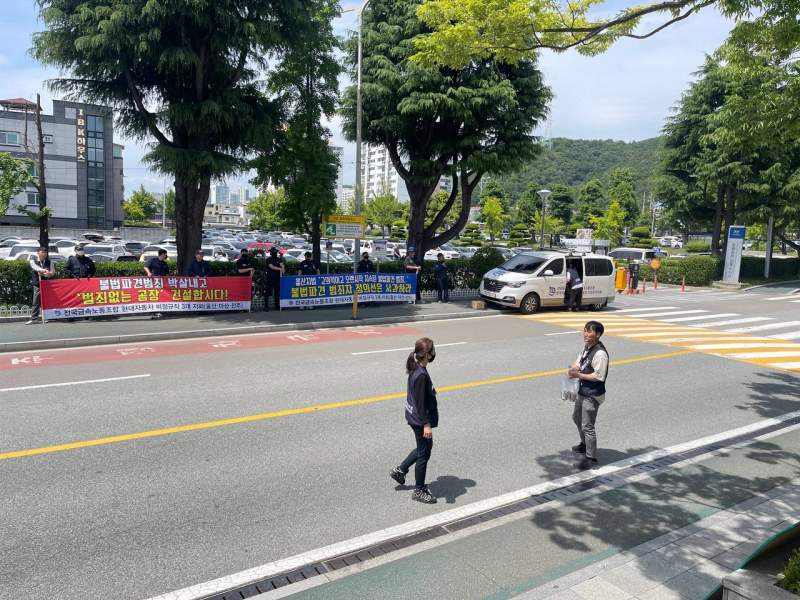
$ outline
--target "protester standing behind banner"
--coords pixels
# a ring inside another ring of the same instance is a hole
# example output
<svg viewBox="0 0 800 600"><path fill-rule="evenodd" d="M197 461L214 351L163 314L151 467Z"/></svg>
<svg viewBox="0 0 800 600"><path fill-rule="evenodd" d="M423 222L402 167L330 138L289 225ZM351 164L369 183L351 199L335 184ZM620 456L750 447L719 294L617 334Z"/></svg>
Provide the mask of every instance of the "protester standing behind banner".
<svg viewBox="0 0 800 600"><path fill-rule="evenodd" d="M315 262L313 261L311 252L308 251L304 253L304 259L300 264L298 270L298 275L305 276L319 275L320 271ZM313 310L314 306L300 306L299 310Z"/></svg>
<svg viewBox="0 0 800 600"><path fill-rule="evenodd" d="M449 275L448 270L443 253L437 253L437 262L435 266L435 273L437 288L438 302L449 302Z"/></svg>
<svg viewBox="0 0 800 600"><path fill-rule="evenodd" d="M199 277L206 277L210 275L210 266L207 261L204 260L202 250L198 249L195 253L194 259L190 264L187 275Z"/></svg>
<svg viewBox="0 0 800 600"><path fill-rule="evenodd" d="M82 246L76 246L74 255L69 257L66 264L65 270L69 277L74 279L94 277L96 270L96 266L94 262L90 257L86 255Z"/></svg>
<svg viewBox="0 0 800 600"><path fill-rule="evenodd" d="M280 279L285 271L284 260L280 257L278 247L272 245L269 250L270 254L266 261L266 286L264 298L264 311L268 311L269 297L273 297L276 311L280 309Z"/></svg>
<svg viewBox="0 0 800 600"><path fill-rule="evenodd" d="M48 255L48 250L44 246L37 249L37 256L29 260L29 266L31 270L32 300L32 306L31 317L25 324L36 324L40 322L41 308L40 285L41 278L51 278L55 275L54 270Z"/></svg>
<svg viewBox="0 0 800 600"><path fill-rule="evenodd" d="M145 265L145 273L151 277L156 276L160 277L169 275L169 267L167 263L168 252L164 249L160 249L156 257L149 259ZM162 312L155 312L151 318L154 319L159 319L163 317Z"/></svg>
<svg viewBox="0 0 800 600"><path fill-rule="evenodd" d="M375 267L373 262L369 258L369 252L363 252L360 260L357 266L357 273L368 273L375 272Z"/></svg>
<svg viewBox="0 0 800 600"><path fill-rule="evenodd" d="M417 264L415 258L415 247L411 246L408 247L406 256L404 262L406 272L415 274L417 279L416 284L416 303L421 303L420 276L419 278L422 267Z"/></svg>
<svg viewBox="0 0 800 600"><path fill-rule="evenodd" d="M237 259L235 263L236 270L239 275L246 275L251 277L255 274L255 269L253 266L249 255L247 249L242 249L240 255Z"/></svg>

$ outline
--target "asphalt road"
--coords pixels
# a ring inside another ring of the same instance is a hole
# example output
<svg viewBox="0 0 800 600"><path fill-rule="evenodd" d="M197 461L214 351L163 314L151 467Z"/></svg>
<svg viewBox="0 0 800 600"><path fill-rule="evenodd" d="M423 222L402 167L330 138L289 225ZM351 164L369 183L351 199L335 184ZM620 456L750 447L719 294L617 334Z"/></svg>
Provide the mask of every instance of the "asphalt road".
<svg viewBox="0 0 800 600"><path fill-rule="evenodd" d="M224 338L147 344L148 352L125 346L0 355L0 481L0 598L147 598L463 504L505 493L573 471L561 451L576 442L569 407L559 400L559 371L574 359L582 343L579 333L563 325L492 311L485 317L309 334L289 340L289 333L241 338L240 345L214 346ZM605 341L614 362L609 379L609 398L599 414L600 460L605 462L716 433L800 408L796 374L764 365L610 334ZM414 439L403 418L404 360L415 338L430 335L438 345L437 358L429 370L439 391L441 424L436 433L428 480L440 503L427 507L410 501L410 491L396 491L387 473L409 451ZM650 290L646 296L621 298L618 309L705 310L685 316L735 314L791 322L800 305L746 295L697 297ZM19 388L123 377L135 378L57 387ZM578 316L615 320L608 312ZM544 375L508 381L502 378L535 373Z"/></svg>

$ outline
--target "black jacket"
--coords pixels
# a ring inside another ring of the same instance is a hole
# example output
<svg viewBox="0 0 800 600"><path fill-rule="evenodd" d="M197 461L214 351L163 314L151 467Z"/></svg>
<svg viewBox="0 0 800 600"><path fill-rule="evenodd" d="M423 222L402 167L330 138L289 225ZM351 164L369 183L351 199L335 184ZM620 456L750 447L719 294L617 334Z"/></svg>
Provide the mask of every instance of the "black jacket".
<svg viewBox="0 0 800 600"><path fill-rule="evenodd" d="M363 259L358 262L357 269L357 273L366 273L375 272L375 267L371 260L368 259L366 260Z"/></svg>
<svg viewBox="0 0 800 600"><path fill-rule="evenodd" d="M188 271L189 276L205 277L210 275L210 266L206 260L197 261L195 258L190 265Z"/></svg>
<svg viewBox="0 0 800 600"><path fill-rule="evenodd" d="M426 424L436 428L439 419L437 398L435 389L426 369L419 366L408 376L407 398L405 409L406 420L411 425L420 427Z"/></svg>
<svg viewBox="0 0 800 600"><path fill-rule="evenodd" d="M73 255L68 258L65 269L70 278L83 278L94 277L96 270L95 262L89 257L85 255L83 256Z"/></svg>

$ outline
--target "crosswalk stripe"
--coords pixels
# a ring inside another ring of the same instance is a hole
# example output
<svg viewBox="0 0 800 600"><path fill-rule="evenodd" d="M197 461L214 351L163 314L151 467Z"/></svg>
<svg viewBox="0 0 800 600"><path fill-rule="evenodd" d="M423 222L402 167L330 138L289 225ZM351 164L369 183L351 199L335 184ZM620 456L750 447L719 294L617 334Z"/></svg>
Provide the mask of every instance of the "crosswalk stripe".
<svg viewBox="0 0 800 600"><path fill-rule="evenodd" d="M774 334L767 336L774 339L790 340L800 339L800 331L791 332L780 334Z"/></svg>
<svg viewBox="0 0 800 600"><path fill-rule="evenodd" d="M787 322L770 323L768 324L725 330L734 333L741 333L757 331L763 331L773 329L778 329L800 325L800 321L791 321Z"/></svg>
<svg viewBox="0 0 800 600"><path fill-rule="evenodd" d="M781 362L777 363L769 363L769 365L777 368L791 370L795 370L800 369L800 362Z"/></svg>
<svg viewBox="0 0 800 600"><path fill-rule="evenodd" d="M792 298L792 294L784 294L784 295L767 298L764 300L769 301L787 300L791 298Z"/></svg>
<svg viewBox="0 0 800 600"><path fill-rule="evenodd" d="M698 316L685 317L665 319L659 319L660 322L671 323L694 321L706 319L711 318L721 318L735 316L740 316L740 313L721 313L719 314L706 314Z"/></svg>
<svg viewBox="0 0 800 600"><path fill-rule="evenodd" d="M749 318L729 320L720 322L709 322L689 325L692 327L713 327L727 325L741 324L751 322L757 322L761 321L774 320L770 317L749 317Z"/></svg>
<svg viewBox="0 0 800 600"><path fill-rule="evenodd" d="M758 348L768 348L781 347L796 348L798 344L761 342L736 342L734 343L713 343L687 346L690 348L696 350L712 350L735 349Z"/></svg>
<svg viewBox="0 0 800 600"><path fill-rule="evenodd" d="M790 357L800 357L800 351L796 350L788 350L783 351L752 352L726 354L730 357L744 359L765 359L785 356Z"/></svg>
<svg viewBox="0 0 800 600"><path fill-rule="evenodd" d="M617 310L612 312L617 313L625 313L644 312L656 310L663 310L676 309L679 307L671 306L660 306L658 307L640 308Z"/></svg>
<svg viewBox="0 0 800 600"><path fill-rule="evenodd" d="M638 333L620 334L624 337L642 338L647 337L662 337L682 335L717 337L728 338L734 335L726 332L716 331L701 332L691 331L677 331L673 329L665 331L653 332Z"/></svg>
<svg viewBox="0 0 800 600"><path fill-rule="evenodd" d="M800 303L800 300L790 300L791 303Z"/></svg>
<svg viewBox="0 0 800 600"><path fill-rule="evenodd" d="M689 310L660 312L654 312L642 313L635 316L638 318L649 318L663 316L670 316L691 314L704 313L708 313L707 310L698 309ZM658 309L652 309L655 310L660 310Z"/></svg>
<svg viewBox="0 0 800 600"><path fill-rule="evenodd" d="M679 344L683 344L687 342L706 342L718 340L733 341L749 339L752 338L736 337L732 337L728 338L724 337L720 338L716 338L708 336L701 337L695 336L690 337L662 338L652 341L656 341L659 343L670 344L674 343ZM761 347L759 345L755 347Z"/></svg>

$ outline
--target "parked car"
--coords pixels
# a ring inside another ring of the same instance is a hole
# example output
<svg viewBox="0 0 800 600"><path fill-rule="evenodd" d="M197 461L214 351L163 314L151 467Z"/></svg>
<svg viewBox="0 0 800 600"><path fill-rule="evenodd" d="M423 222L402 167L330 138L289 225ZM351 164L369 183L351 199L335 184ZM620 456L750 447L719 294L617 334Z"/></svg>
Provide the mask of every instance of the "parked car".
<svg viewBox="0 0 800 600"><path fill-rule="evenodd" d="M147 242L133 241L128 241L124 243L126 250L136 257L138 258L142 253L144 249L148 244Z"/></svg>
<svg viewBox="0 0 800 600"><path fill-rule="evenodd" d="M649 249L623 248L617 248L609 252L608 256L615 259L626 260L630 262L643 263L647 262L651 259L656 257L660 258L668 256L667 253L659 249Z"/></svg>
<svg viewBox="0 0 800 600"><path fill-rule="evenodd" d="M96 253L91 256L91 258L95 263L104 262L113 262L117 260L115 256L103 253Z"/></svg>
<svg viewBox="0 0 800 600"><path fill-rule="evenodd" d="M18 260L27 262L34 258L38 258L37 252L22 252L18 254L14 260ZM52 263L63 262L67 260L66 257L56 253L51 253L49 257Z"/></svg>
<svg viewBox="0 0 800 600"><path fill-rule="evenodd" d="M81 242L74 240L65 239L61 239L54 242L55 246L58 248L58 252L61 256L68 257L73 255L76 247L81 246Z"/></svg>
<svg viewBox="0 0 800 600"><path fill-rule="evenodd" d="M162 244L150 245L145 247L139 258L139 261L144 263L151 258L157 256L159 250L164 249L167 251L168 260L177 260L177 246Z"/></svg>
<svg viewBox="0 0 800 600"><path fill-rule="evenodd" d="M132 253L129 252L122 243L90 243L83 246L83 249L86 254L91 256L98 253L111 255L115 257L124 256L132 256Z"/></svg>
<svg viewBox="0 0 800 600"><path fill-rule="evenodd" d="M517 308L524 314L536 313L542 306L566 306L566 274L569 267L577 269L584 283L582 304L598 310L613 302L616 294L614 283L615 266L609 257L597 254L567 255L557 252L534 252L520 253L508 260L499 267L491 270L483 276L479 289L481 298L494 304Z"/></svg>
<svg viewBox="0 0 800 600"><path fill-rule="evenodd" d="M440 247L432 248L426 252L424 256L424 260L429 260L436 261L438 258L438 254L441 253L444 255L445 260L449 260L460 257L460 253L454 250L449 250L442 246Z"/></svg>
<svg viewBox="0 0 800 600"><path fill-rule="evenodd" d="M463 258L471 258L476 253L479 248L476 246L463 246L459 248L459 250Z"/></svg>
<svg viewBox="0 0 800 600"><path fill-rule="evenodd" d="M9 255L13 247L22 244L37 244L38 248L38 241L31 239L22 239L18 237L14 236L13 237L7 238L0 242L0 258L7 258Z"/></svg>
<svg viewBox="0 0 800 600"><path fill-rule="evenodd" d="M105 240L103 235L96 232L89 232L82 234L83 238L92 242L101 242Z"/></svg>
<svg viewBox="0 0 800 600"><path fill-rule="evenodd" d="M11 247L6 260L16 260L18 256L23 253L33 253L35 254L40 246L38 241L34 240L25 240ZM49 255L59 255L58 249L54 244L49 244Z"/></svg>

